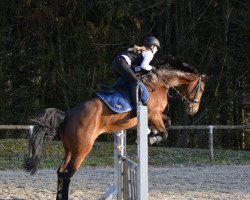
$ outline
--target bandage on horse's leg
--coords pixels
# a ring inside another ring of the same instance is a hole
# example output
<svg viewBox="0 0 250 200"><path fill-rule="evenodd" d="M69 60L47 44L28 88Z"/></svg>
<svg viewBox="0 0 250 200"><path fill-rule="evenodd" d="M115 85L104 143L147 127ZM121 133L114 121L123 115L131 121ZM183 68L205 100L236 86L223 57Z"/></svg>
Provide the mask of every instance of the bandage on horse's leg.
<svg viewBox="0 0 250 200"><path fill-rule="evenodd" d="M59 200L68 200L68 194L69 190L70 180L71 177L69 172L67 171L68 172L63 172L57 171L58 177L57 195L56 199Z"/></svg>
<svg viewBox="0 0 250 200"><path fill-rule="evenodd" d="M65 151L65 156L64 160L59 168L57 172L58 177L57 190L57 195L56 199L59 200L64 200L68 199L68 195L70 180L70 174L67 169L68 164L71 158L71 155L69 151L67 151L66 153Z"/></svg>

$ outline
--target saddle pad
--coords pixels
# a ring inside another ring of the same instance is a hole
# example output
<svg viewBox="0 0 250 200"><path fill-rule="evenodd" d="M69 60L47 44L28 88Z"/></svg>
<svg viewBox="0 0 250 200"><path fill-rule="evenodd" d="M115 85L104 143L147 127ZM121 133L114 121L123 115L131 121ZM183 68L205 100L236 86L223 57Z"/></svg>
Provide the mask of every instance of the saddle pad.
<svg viewBox="0 0 250 200"><path fill-rule="evenodd" d="M117 113L122 113L131 111L133 108L133 106L130 93L130 87L128 84L124 86L125 88L116 92L109 94L99 91L97 94L106 104L112 110ZM141 97L140 101L144 104L148 101L149 97L149 94L146 87L145 86L141 81L139 84L139 85L141 93Z"/></svg>

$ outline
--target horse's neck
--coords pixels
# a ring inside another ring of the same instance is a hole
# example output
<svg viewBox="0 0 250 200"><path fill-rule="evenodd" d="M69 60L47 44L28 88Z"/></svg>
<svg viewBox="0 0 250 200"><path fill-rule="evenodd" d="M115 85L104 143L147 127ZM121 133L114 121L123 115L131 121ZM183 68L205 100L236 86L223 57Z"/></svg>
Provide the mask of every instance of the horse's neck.
<svg viewBox="0 0 250 200"><path fill-rule="evenodd" d="M173 87L180 86L186 84L187 84L196 80L197 79L196 75L188 73L177 71L176 71L173 73L165 74L164 76L164 80L166 80L169 85Z"/></svg>
<svg viewBox="0 0 250 200"><path fill-rule="evenodd" d="M162 87L165 91L167 88L167 90L171 87L175 87L180 86L185 84L189 84L189 83L194 81L197 79L197 75L189 73L176 70L168 70L164 69L164 70L159 72L158 74L154 74L149 76L146 76L142 78L143 82L147 84L145 85L151 86L149 85L154 85L154 87Z"/></svg>

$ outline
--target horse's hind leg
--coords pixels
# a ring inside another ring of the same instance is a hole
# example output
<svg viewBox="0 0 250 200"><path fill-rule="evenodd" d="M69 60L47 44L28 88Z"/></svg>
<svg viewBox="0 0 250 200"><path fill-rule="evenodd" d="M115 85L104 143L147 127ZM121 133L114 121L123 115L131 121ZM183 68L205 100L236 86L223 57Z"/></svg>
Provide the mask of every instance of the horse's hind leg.
<svg viewBox="0 0 250 200"><path fill-rule="evenodd" d="M58 180L57 195L56 199L59 200L68 200L68 196L70 181L71 176L70 176L69 172L63 172L57 171L58 176Z"/></svg>
<svg viewBox="0 0 250 200"><path fill-rule="evenodd" d="M87 145L89 146L85 147L83 152L79 153L71 153L69 158L67 156L65 160L60 167L57 172L58 174L58 179L57 198L55 199L60 200L68 200L69 187L71 178L74 174L80 167L83 161L92 148L92 145Z"/></svg>
<svg viewBox="0 0 250 200"><path fill-rule="evenodd" d="M69 187L71 178L74 174L80 167L83 161L88 154L92 148L94 142L97 137L100 133L100 125L101 107L102 105L100 101L99 105L93 100L67 112L66 116L66 120L61 138L66 154L68 151L68 157L66 156L65 162L60 166L58 173L58 183L57 200L68 200Z"/></svg>
<svg viewBox="0 0 250 200"><path fill-rule="evenodd" d="M71 155L68 150L65 154L65 156L64 160L60 166L57 172L58 177L57 194L57 200L66 200L68 199L68 195L70 180L71 176L70 178L68 171L67 170L67 166L71 158Z"/></svg>

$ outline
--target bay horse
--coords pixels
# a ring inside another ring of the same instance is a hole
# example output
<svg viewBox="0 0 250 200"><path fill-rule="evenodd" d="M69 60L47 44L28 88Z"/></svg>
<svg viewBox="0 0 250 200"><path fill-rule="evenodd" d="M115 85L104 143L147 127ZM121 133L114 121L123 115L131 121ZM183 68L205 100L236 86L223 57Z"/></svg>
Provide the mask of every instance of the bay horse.
<svg viewBox="0 0 250 200"><path fill-rule="evenodd" d="M131 128L137 124L137 118L133 115L133 111L118 114L114 112L99 98L95 97L65 112L52 108L47 109L37 117L32 120L35 124L33 132L29 139L29 150L25 158L24 168L31 174L35 173L42 158L42 153L47 141L58 135L61 139L65 153L64 159L57 172L58 178L57 195L56 200L67 200L69 191L70 179L79 168L84 160L91 150L96 139L100 134L116 132L122 130ZM150 125L156 130L162 134L167 134L167 129L169 125L167 118L163 113L168 104L168 93L169 89L178 87L178 90L185 101L188 114L193 115L198 111L202 95L208 76L183 71L161 66L155 72L151 72L141 77L141 81L145 84L149 92L149 99L146 104L148 108L148 120Z"/></svg>

